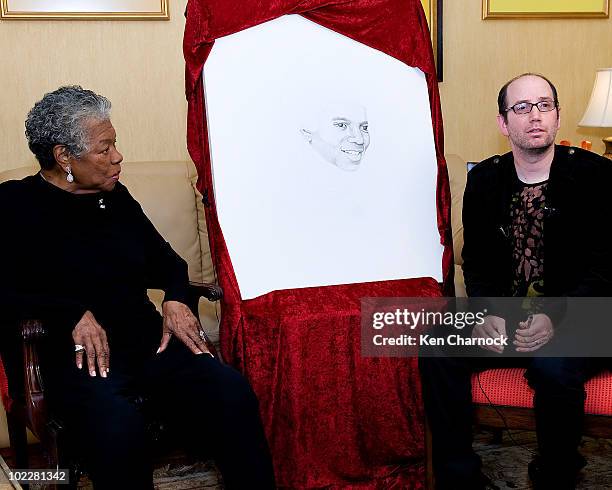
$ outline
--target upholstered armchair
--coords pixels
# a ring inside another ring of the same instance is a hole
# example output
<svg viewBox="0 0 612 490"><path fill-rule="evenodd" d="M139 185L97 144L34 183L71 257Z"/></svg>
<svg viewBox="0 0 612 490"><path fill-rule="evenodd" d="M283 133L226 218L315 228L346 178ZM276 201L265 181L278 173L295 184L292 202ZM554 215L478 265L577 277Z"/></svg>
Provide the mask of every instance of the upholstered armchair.
<svg viewBox="0 0 612 490"><path fill-rule="evenodd" d="M177 253L187 261L191 286L190 308L199 317L204 330L208 334L209 348L216 354L215 346L218 342L218 326L219 314L213 302L221 298L222 290L214 284L215 279L211 261L202 198L195 187L197 176L193 163L176 161L172 162L153 162L123 163L121 181L130 191L161 234L169 241ZM68 463L65 455L60 454L62 431L59 423L47 417L44 398L44 373L39 372L37 343L45 334L45 326L34 319L20 324L23 355L23 396L14 400L7 415L10 443L15 455L15 467L27 468L26 425L41 442L50 468ZM0 173L0 182L12 179L19 179L38 171L38 167L32 166L7 171ZM149 295L160 311L164 291L150 290ZM22 383L22 379L9 379L9 384ZM201 296L209 301L200 301Z"/></svg>

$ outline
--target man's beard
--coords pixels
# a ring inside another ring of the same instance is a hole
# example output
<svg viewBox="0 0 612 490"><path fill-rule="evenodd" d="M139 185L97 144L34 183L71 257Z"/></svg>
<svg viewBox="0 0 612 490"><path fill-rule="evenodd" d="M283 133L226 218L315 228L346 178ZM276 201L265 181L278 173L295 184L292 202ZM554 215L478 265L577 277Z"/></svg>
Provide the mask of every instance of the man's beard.
<svg viewBox="0 0 612 490"><path fill-rule="evenodd" d="M537 156L544 154L553 146L554 142L555 141L551 141L550 143L544 146L528 148L524 149L526 152L532 155Z"/></svg>
<svg viewBox="0 0 612 490"><path fill-rule="evenodd" d="M527 143L525 139L521 138L518 140L518 144L514 143L517 147L527 154L537 156L547 153L554 144L556 133L552 135L547 135L547 138L541 142L538 146L533 146Z"/></svg>

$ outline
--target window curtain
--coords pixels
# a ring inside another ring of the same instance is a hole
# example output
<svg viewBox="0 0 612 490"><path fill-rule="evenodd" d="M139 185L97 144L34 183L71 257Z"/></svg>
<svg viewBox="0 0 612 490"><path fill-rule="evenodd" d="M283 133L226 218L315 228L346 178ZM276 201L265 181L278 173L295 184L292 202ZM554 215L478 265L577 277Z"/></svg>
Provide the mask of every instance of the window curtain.
<svg viewBox="0 0 612 490"><path fill-rule="evenodd" d="M360 355L360 298L365 297L441 296L452 293L452 242L450 228L450 192L443 152L443 129L434 61L426 18L419 0L242 0L238 2L223 0L188 0L184 44L188 109L187 144L199 174L198 187L204 197L213 260L222 290L221 347L224 358L247 376L259 399L261 413L273 457L278 487L294 488L403 488L420 488L424 483L424 442L423 413L417 363L415 358L365 358ZM215 209L202 77L203 68L216 39L288 14L297 14L395 58L425 73L428 86L438 167L437 194L437 219L441 242L444 246L443 264L444 282L442 288L433 278L425 278L275 291L250 300L242 300Z"/></svg>

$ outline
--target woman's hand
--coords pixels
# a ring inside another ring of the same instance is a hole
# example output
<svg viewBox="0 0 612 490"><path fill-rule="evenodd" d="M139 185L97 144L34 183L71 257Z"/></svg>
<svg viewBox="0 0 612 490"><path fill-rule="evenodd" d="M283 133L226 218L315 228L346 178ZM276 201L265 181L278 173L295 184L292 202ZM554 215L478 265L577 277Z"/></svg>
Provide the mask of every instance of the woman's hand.
<svg viewBox="0 0 612 490"><path fill-rule="evenodd" d="M72 335L76 347L83 347L77 350L75 355L77 368L82 369L83 363L83 354L86 353L89 376L96 376L96 363L101 377L106 377L109 370L109 348L105 331L96 320L93 314L88 310L84 314L73 330Z"/></svg>
<svg viewBox="0 0 612 490"><path fill-rule="evenodd" d="M166 348L172 335L174 335L180 340L195 354L200 354L207 353L212 355L206 345L205 336L201 334L202 329L198 320L186 305L177 301L167 301L162 304L163 320L163 332L160 346L157 353L163 352Z"/></svg>

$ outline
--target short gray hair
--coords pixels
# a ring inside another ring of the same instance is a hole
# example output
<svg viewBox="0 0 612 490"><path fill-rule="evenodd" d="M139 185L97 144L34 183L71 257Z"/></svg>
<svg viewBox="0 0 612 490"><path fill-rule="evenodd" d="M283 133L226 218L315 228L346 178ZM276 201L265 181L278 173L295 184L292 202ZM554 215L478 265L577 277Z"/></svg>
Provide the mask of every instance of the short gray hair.
<svg viewBox="0 0 612 490"><path fill-rule="evenodd" d="M25 133L29 147L36 157L43 169L52 169L56 163L52 148L57 145L64 145L70 154L77 158L87 152L89 143L83 122L88 119L110 120L111 102L106 98L82 87L75 85L61 87L52 92L45 94L43 98L35 104L28 114L25 123Z"/></svg>

